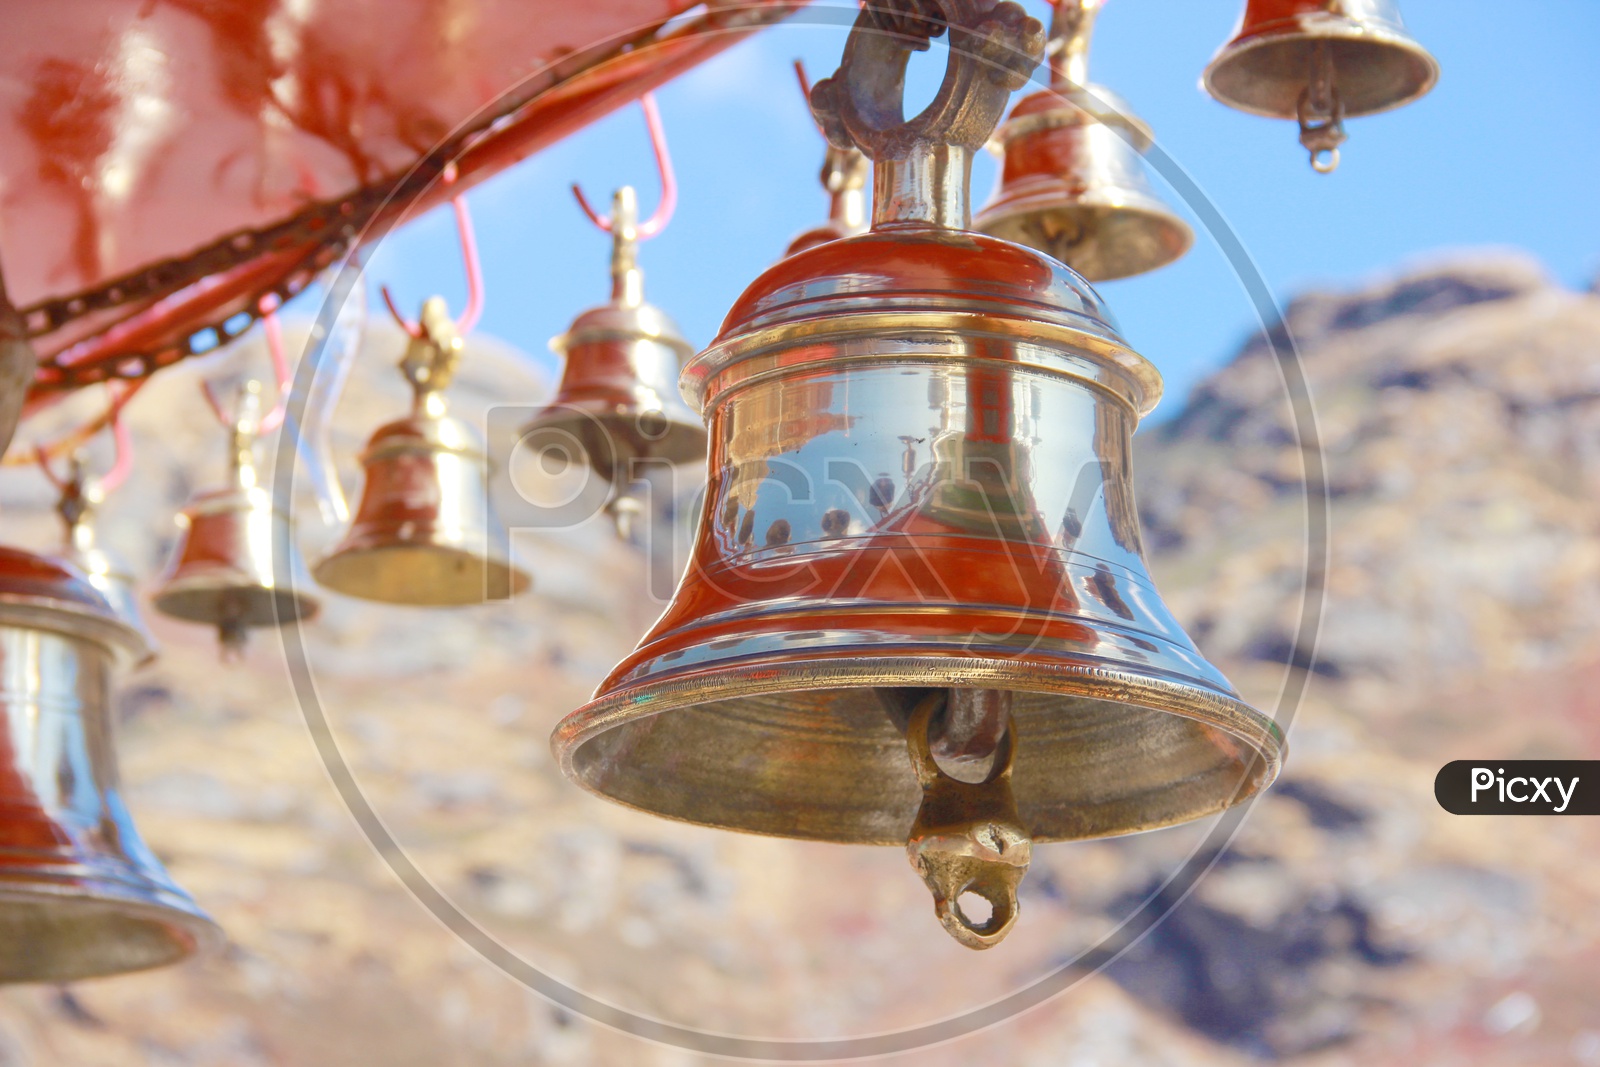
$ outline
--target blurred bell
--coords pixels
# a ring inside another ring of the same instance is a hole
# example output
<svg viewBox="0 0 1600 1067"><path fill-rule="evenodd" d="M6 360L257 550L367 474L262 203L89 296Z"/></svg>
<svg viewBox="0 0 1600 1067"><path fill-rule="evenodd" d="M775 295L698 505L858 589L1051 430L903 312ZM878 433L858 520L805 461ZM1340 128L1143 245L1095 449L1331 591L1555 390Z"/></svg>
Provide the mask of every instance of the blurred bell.
<svg viewBox="0 0 1600 1067"><path fill-rule="evenodd" d="M682 401L678 386L680 360L694 352L669 316L644 301L643 276L637 264L638 223L636 193L625 186L614 194L611 230L613 237L611 301L579 314L567 332L550 341L551 350L565 357L565 370L555 399L525 428L523 440L538 453L584 454L591 469L611 486L609 509L623 538L641 505L632 492L644 474L640 462L654 459L673 466L702 460L706 451L706 431L699 417Z"/></svg>
<svg viewBox="0 0 1600 1067"><path fill-rule="evenodd" d="M314 617L320 609L289 532L289 518L274 507L270 493L259 484L252 448L259 428L260 385L252 380L242 389L240 408L231 433L230 485L200 493L191 499L177 520L184 530L162 584L152 599L157 611L177 619L216 626L224 655L239 655L252 628L271 627ZM288 546L284 570L291 580L287 588L279 585L274 567L274 543Z"/></svg>
<svg viewBox="0 0 1600 1067"><path fill-rule="evenodd" d="M137 635L141 646L134 662L141 665L155 658L157 645L144 620L135 590L136 581L131 567L120 555L98 543L93 523L95 512L103 499L102 489L87 473L80 457L71 458L67 478L61 483L57 511L64 523L64 544L56 557L79 570L93 587L105 598L118 619Z"/></svg>
<svg viewBox="0 0 1600 1067"><path fill-rule="evenodd" d="M866 157L858 149L840 149L830 145L827 150L820 178L830 198L829 215L827 221L796 236L786 248L784 255L789 256L820 244L861 233L866 229L865 206L865 185L870 166Z"/></svg>
<svg viewBox="0 0 1600 1067"><path fill-rule="evenodd" d="M881 130L882 115L899 113L899 86L879 75L909 48L902 36L861 29L878 16L866 8L837 75L816 85L811 100L832 140L851 139L875 159L873 230L806 250L771 267L737 300L713 344L686 364L683 383L708 417L711 446L706 506L687 570L666 612L587 704L560 723L552 743L565 773L591 791L646 811L711 826L827 841L902 845L932 893L939 922L964 945L983 949L1003 937L1016 917L1016 891L1033 843L1137 832L1213 814L1259 791L1276 775L1284 744L1275 724L1247 705L1198 651L1157 595L1142 552L1132 488L1131 431L1160 395L1160 375L1115 332L1099 299L1075 272L1027 247L967 231L965 173L1002 111L1008 86L989 61L952 51L945 92L919 117ZM950 3L945 11L1010 37L993 54L1025 56L1030 22L1014 4ZM988 919L964 910L967 893L987 900Z"/></svg>
<svg viewBox="0 0 1600 1067"><path fill-rule="evenodd" d="M1094 282L1136 275L1161 267L1183 255L1194 241L1190 227L1157 195L1145 176L1142 155L1153 142L1151 131L1115 92L1087 81L1088 50L1094 19L1103 0L1059 0L1055 5L1050 37L1052 88L1028 96L1017 104L995 138L1003 156L1001 177L993 196L974 221L975 229L1046 252Z"/></svg>
<svg viewBox="0 0 1600 1067"><path fill-rule="evenodd" d="M1310 151L1314 168L1327 173L1338 165L1338 147L1345 139L1342 119L1385 111L1415 100L1430 90L1440 73L1437 61L1405 30L1395 0L1248 0L1237 30L1206 67L1201 84L1215 99L1231 107L1253 114L1300 121L1302 145Z"/></svg>
<svg viewBox="0 0 1600 1067"><path fill-rule="evenodd" d="M399 367L415 391L411 414L377 429L361 457L366 483L349 531L332 553L313 566L316 582L343 594L373 601L420 606L463 606L524 592L531 580L505 556L506 537L490 535L501 530L489 502L486 474L487 457L480 437L466 421L446 415L445 394L459 363L464 344L441 299L435 296L423 304L418 336L411 338Z"/></svg>
<svg viewBox="0 0 1600 1067"><path fill-rule="evenodd" d="M147 639L127 624L82 573L61 562L0 546L0 763L0 982L63 982L165 965L221 942L220 930L172 880L140 838L120 793L110 703L114 669L148 655Z"/></svg>

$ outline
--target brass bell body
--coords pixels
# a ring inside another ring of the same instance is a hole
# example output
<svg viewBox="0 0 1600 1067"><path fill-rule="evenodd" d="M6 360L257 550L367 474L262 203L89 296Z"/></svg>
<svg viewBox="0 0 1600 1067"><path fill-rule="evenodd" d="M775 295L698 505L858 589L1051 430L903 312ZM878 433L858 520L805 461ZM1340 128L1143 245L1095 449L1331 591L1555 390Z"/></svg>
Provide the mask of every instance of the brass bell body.
<svg viewBox="0 0 1600 1067"><path fill-rule="evenodd" d="M995 137L1004 158L997 189L973 221L978 231L1027 245L1061 260L1092 283L1126 277L1156 269L1181 257L1193 243L1192 229L1155 191L1145 175L1143 154L1154 141L1149 127L1111 89L1087 83L1087 51L1097 0L1061 0L1056 5L1051 44L1058 49L1051 89L1031 94L1018 103Z"/></svg>
<svg viewBox="0 0 1600 1067"><path fill-rule="evenodd" d="M566 360L557 396L524 430L526 438L537 451L578 446L593 471L613 487L613 503L628 499L628 489L639 476L638 461L652 459L675 465L701 461L706 453L706 430L701 420L682 400L677 385L681 361L694 352L668 314L644 301L642 275L637 265L637 211L634 190L624 186L613 199L612 300L578 315L567 332L551 340L550 348Z"/></svg>
<svg viewBox="0 0 1600 1067"><path fill-rule="evenodd" d="M1008 692L1017 735L1014 781L1021 819L1036 842L1128 833L1202 817L1256 791L1275 774L1281 743L1273 724L1243 703L1167 612L1144 565L1130 481L1131 431L1159 394L1159 375L1112 331L1093 292L1070 271L1022 247L984 236L932 230L875 232L821 246L769 269L735 306L719 339L687 367L685 381L707 410L712 441L707 506L686 575L665 614L586 705L562 722L554 743L564 770L588 789L650 812L732 829L845 842L903 844L917 809L918 781L905 756L903 693L938 687Z"/></svg>
<svg viewBox="0 0 1600 1067"><path fill-rule="evenodd" d="M62 982L164 965L221 942L220 930L172 880L139 836L119 791L111 703L114 668L144 656L145 638L124 623L84 575L61 563L10 548L0 548L0 708L6 721L0 733L0 982Z"/></svg>
<svg viewBox="0 0 1600 1067"><path fill-rule="evenodd" d="M1332 81L1347 116L1371 114L1398 107L1425 94L1438 79L1439 64L1406 30L1394 0L1248 0L1237 31L1205 68L1201 84L1215 99L1231 107L1253 114L1286 119L1297 119L1299 101L1320 48L1332 67Z"/></svg>
<svg viewBox="0 0 1600 1067"><path fill-rule="evenodd" d="M424 606L463 606L522 592L531 584L528 575L514 566L499 547L505 540L489 535L499 525L488 498L485 449L478 433L465 421L446 415L442 392L452 377L461 346L439 301L429 300L422 317L424 337L413 341L402 367L417 389L412 413L377 429L361 457L365 480L360 503L347 534L330 554L315 564L313 574L319 584L344 594L378 602Z"/></svg>
<svg viewBox="0 0 1600 1067"><path fill-rule="evenodd" d="M1131 833L1205 816L1254 794L1276 776L1284 743L1273 723L1242 701L1166 610L1145 567L1131 485L1131 432L1160 395L1160 375L1117 335L1089 284L1057 261L1024 246L969 231L965 180L972 159L1043 48L1043 28L1013 3L947 0L953 44L945 84L922 115L884 128L901 103L907 35L881 32L883 13L864 7L838 73L813 87L812 106L832 142L857 144L875 160L873 230L815 247L772 266L736 301L714 343L685 366L684 388L706 413L711 442L706 507L685 575L667 611L585 705L561 722L551 742L564 773L593 792L650 812L717 827L829 841L901 845L931 892L941 925L967 947L988 948L1010 930L1033 843ZM986 899L992 913L979 922L960 902L969 893ZM991 42L982 59L953 43L977 35Z"/></svg>
<svg viewBox="0 0 1600 1067"><path fill-rule="evenodd" d="M248 630L314 618L320 606L309 592L310 580L294 547L288 516L275 507L270 493L259 484L253 458L254 414L244 415L232 435L230 485L196 494L177 518L183 531L167 571L152 601L157 610L170 617L217 627L224 650L232 653L242 647ZM286 571L291 580L287 587L278 584L273 555L275 544L289 545Z"/></svg>

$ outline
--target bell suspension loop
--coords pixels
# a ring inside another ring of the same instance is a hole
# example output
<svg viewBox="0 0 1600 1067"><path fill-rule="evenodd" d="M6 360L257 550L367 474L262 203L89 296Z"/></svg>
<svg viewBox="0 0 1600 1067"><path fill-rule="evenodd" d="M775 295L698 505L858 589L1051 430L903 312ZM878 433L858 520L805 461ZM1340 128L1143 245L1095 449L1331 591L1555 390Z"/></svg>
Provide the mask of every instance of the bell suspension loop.
<svg viewBox="0 0 1600 1067"><path fill-rule="evenodd" d="M1052 0L1053 11L1047 47L1052 90L1063 91L1088 86L1089 51L1095 20L1105 0Z"/></svg>

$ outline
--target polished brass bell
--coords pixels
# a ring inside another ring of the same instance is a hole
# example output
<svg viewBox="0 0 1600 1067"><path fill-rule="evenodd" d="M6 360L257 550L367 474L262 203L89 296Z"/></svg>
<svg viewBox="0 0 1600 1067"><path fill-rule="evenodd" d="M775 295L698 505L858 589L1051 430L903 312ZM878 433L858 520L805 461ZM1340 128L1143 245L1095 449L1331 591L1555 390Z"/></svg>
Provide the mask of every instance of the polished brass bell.
<svg viewBox="0 0 1600 1067"><path fill-rule="evenodd" d="M638 229L636 191L624 186L614 196L610 227L613 239L611 301L581 313L566 332L550 341L551 350L565 357L565 368L556 397L524 430L524 438L536 452L582 452L592 470L612 487L608 508L624 538L642 505L633 492L649 460L675 465L703 460L707 436L701 420L681 399L677 385L681 360L694 352L669 315L644 301L643 276L637 264Z"/></svg>
<svg viewBox="0 0 1600 1067"><path fill-rule="evenodd" d="M878 8L863 8L837 74L814 87L813 106L833 142L857 145L875 160L873 230L819 246L773 265L734 304L717 339L685 367L684 386L707 414L711 445L707 502L689 566L667 611L585 706L562 721L551 742L564 772L589 790L641 810L711 826L827 841L901 845L932 893L939 922L964 945L983 949L1003 937L1017 917L1016 891L1034 843L1130 833L1208 816L1258 792L1278 773L1283 737L1201 655L1162 603L1145 565L1131 486L1131 431L1160 395L1160 375L1114 331L1095 292L1074 272L1032 249L968 231L966 183L970 162L1043 49L1043 28L1012 2L949 0L951 63L940 93L919 117L899 121L907 34L882 32Z"/></svg>
<svg viewBox="0 0 1600 1067"><path fill-rule="evenodd" d="M973 221L975 229L1049 253L1092 282L1128 277L1156 269L1182 256L1194 242L1190 226L1156 194L1145 175L1142 155L1153 142L1152 132L1117 94L1087 80L1088 50L1094 19L1103 0L1057 0L1049 43L1051 88L1028 96L1017 104L995 138L1002 154L1002 170L995 193Z"/></svg>
<svg viewBox="0 0 1600 1067"><path fill-rule="evenodd" d="M153 602L157 610L173 618L215 626L225 656L241 653L250 629L312 619L320 609L290 536L288 517L274 506L271 495L259 482L253 451L259 424L259 383L247 382L230 436L230 476L228 485L195 495L178 518L184 531ZM280 585L274 565L274 545L286 545L289 552L283 572L291 581Z"/></svg>
<svg viewBox="0 0 1600 1067"><path fill-rule="evenodd" d="M0 730L0 982L63 982L165 965L220 942L220 931L168 874L140 838L119 790L111 702L114 669L147 655L147 640L126 624L83 574L62 562L0 546L0 705L6 722Z"/></svg>
<svg viewBox="0 0 1600 1067"><path fill-rule="evenodd" d="M349 530L335 549L312 568L317 582L340 593L372 601L421 606L463 606L524 592L531 579L504 555L505 536L490 536L500 531L487 490L487 459L480 435L465 421L447 415L444 392L455 376L464 344L440 297L424 302L416 336L412 336L399 367L414 389L411 414L378 428L361 456L365 479L361 500Z"/></svg>
<svg viewBox="0 0 1600 1067"><path fill-rule="evenodd" d="M1313 168L1328 173L1338 166L1340 145L1346 139L1342 119L1385 111L1407 103L1429 92L1439 76L1439 64L1405 29L1395 0L1248 0L1238 28L1205 69L1201 84L1215 99L1238 110L1269 117L1298 120L1302 145L1310 152Z"/></svg>
<svg viewBox="0 0 1600 1067"><path fill-rule="evenodd" d="M116 616L138 639L140 647L134 661L142 665L155 657L157 645L145 622L139 606L133 569L118 553L99 544L94 526L94 514L103 499L101 487L88 476L80 457L71 458L68 476L60 484L57 511L64 525L63 545L56 557L77 569L106 600Z"/></svg>

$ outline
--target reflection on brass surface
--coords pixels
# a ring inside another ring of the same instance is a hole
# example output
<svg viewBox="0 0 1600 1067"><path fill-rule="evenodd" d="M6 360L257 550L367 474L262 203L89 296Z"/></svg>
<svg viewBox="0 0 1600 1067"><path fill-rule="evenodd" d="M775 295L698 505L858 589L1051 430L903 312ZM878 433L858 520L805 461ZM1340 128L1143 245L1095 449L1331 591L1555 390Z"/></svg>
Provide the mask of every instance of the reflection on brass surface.
<svg viewBox="0 0 1600 1067"><path fill-rule="evenodd" d="M0 825L0 982L61 982L164 965L220 942L220 932L170 877L140 839L119 791L111 714L111 686L114 667L144 656L147 646L80 573L63 564L9 548L0 548Z"/></svg>
<svg viewBox="0 0 1600 1067"><path fill-rule="evenodd" d="M374 433L362 455L365 480L360 506L344 539L312 569L317 583L347 595L380 602L424 606L460 606L509 596L526 590L531 579L502 555L505 538L489 536L497 524L488 496L486 458L479 436L466 422L447 415L444 393L453 377L464 345L437 296L424 303L419 336L409 342L400 366L414 390L413 410L407 417L384 425Z"/></svg>

